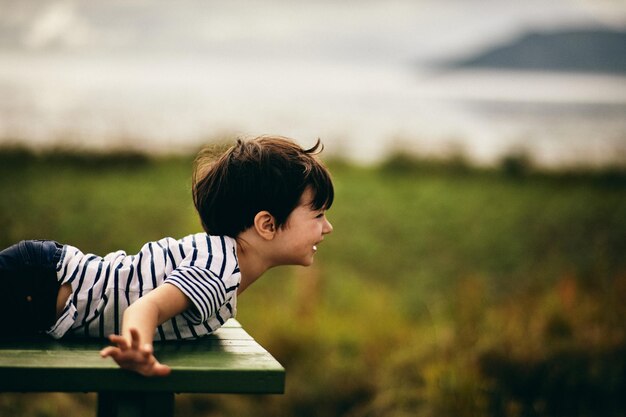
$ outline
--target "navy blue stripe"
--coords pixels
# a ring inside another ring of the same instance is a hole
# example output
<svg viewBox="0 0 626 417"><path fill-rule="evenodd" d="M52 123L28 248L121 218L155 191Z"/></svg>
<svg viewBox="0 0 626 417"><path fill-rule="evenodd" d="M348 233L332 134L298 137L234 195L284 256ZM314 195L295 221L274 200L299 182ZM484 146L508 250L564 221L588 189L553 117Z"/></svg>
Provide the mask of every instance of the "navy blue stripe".
<svg viewBox="0 0 626 417"><path fill-rule="evenodd" d="M195 325L200 324L204 322L203 318L201 317L194 306L187 310L180 314L184 318Z"/></svg>
<svg viewBox="0 0 626 417"><path fill-rule="evenodd" d="M207 245L208 258L206 266L206 269L210 269L213 257L213 253L212 246L210 238L210 237L207 233L206 237Z"/></svg>
<svg viewBox="0 0 626 417"><path fill-rule="evenodd" d="M222 244L222 248L223 260L221 269L219 275L220 278L223 278L227 260L226 246L226 242L225 241L224 236L220 236L220 239Z"/></svg>
<svg viewBox="0 0 626 417"><path fill-rule="evenodd" d="M89 331L91 323L97 318L98 318L103 311L108 301L108 297L105 295L103 298L102 309L100 310L95 310L92 318L84 322L84 328L85 336L89 337Z"/></svg>
<svg viewBox="0 0 626 417"><path fill-rule="evenodd" d="M152 247L152 243L147 246L149 247L150 255L150 269L152 281L152 288L157 288L156 272L155 270L154 255Z"/></svg>
<svg viewBox="0 0 626 417"><path fill-rule="evenodd" d="M70 308L70 304L68 302L64 308L61 314L61 316L63 316L67 314L69 312Z"/></svg>
<svg viewBox="0 0 626 417"><path fill-rule="evenodd" d="M69 267L69 263L67 263L63 269L63 272L62 272L60 281L63 282L63 281L67 275L67 272Z"/></svg>
<svg viewBox="0 0 626 417"><path fill-rule="evenodd" d="M131 264L129 274L127 278L126 286L125 291L125 295L127 302L127 306L130 306L131 303L130 298L130 289L134 274L134 266L135 265Z"/></svg>
<svg viewBox="0 0 626 417"><path fill-rule="evenodd" d="M218 311L217 313L216 311L215 316L220 323L222 325L223 325L225 321L224 320L220 315Z"/></svg>
<svg viewBox="0 0 626 417"><path fill-rule="evenodd" d="M110 263L108 263L105 271L104 278L104 282L102 286L102 290L100 296L100 298L104 297L105 293L106 292L109 278L110 268Z"/></svg>
<svg viewBox="0 0 626 417"><path fill-rule="evenodd" d="M143 252L139 252L139 260L137 264L137 277L139 288L139 296L140 298L143 294L143 280L141 264L142 265Z"/></svg>
<svg viewBox="0 0 626 417"><path fill-rule="evenodd" d="M64 269L63 267L63 271L60 282L61 281L62 283L65 278L66 277L69 266L69 263L66 263Z"/></svg>
<svg viewBox="0 0 626 417"><path fill-rule="evenodd" d="M232 286L226 289L226 293L229 293L239 288L239 284L238 284L234 286Z"/></svg>
<svg viewBox="0 0 626 417"><path fill-rule="evenodd" d="M160 340L165 340L165 334L162 325L158 325L160 326L157 326L157 330L160 337Z"/></svg>
<svg viewBox="0 0 626 417"><path fill-rule="evenodd" d="M179 251L182 259L184 259L186 257L183 246L182 241L179 241L178 247L179 245Z"/></svg>
<svg viewBox="0 0 626 417"><path fill-rule="evenodd" d="M164 267L164 271L167 271L168 259L169 261L170 260L172 265L171 268L173 269L175 268L175 264L174 259L173 259L168 247L166 246L162 246L158 241L157 244L161 249L163 253ZM169 255L169 259L168 258Z"/></svg>
<svg viewBox="0 0 626 417"><path fill-rule="evenodd" d="M92 257L87 258L84 263L82 269L81 275L79 279L79 283L75 291L74 292L73 301L75 306L77 306L78 296L83 285L86 272L89 263L98 257L94 256L90 256ZM78 270L78 266L77 268L73 275L72 280L75 279L76 273Z"/></svg>
<svg viewBox="0 0 626 417"><path fill-rule="evenodd" d="M168 256L170 260L172 265L172 269L175 269L176 265L176 262L172 252L171 251L169 247L166 247L167 252L167 256Z"/></svg>
<svg viewBox="0 0 626 417"><path fill-rule="evenodd" d="M109 277L110 267L110 263L109 263L105 272L105 280L102 287L101 295L101 299L106 299L106 295L105 294L107 289ZM99 337L103 338L104 336L104 321L105 319L104 314L101 314L99 320Z"/></svg>
<svg viewBox="0 0 626 417"><path fill-rule="evenodd" d="M192 242L193 252L192 259L190 265L193 266L195 265L195 261L197 260L197 253L198 255L197 244L195 239L195 235L192 235Z"/></svg>
<svg viewBox="0 0 626 417"><path fill-rule="evenodd" d="M103 300L102 308L100 311L96 311L95 314L94 319L97 317L99 320L99 335L100 339L105 337L104 331L104 327L105 317L104 310L106 307L108 303L108 298L105 294L103 297L104 302Z"/></svg>
<svg viewBox="0 0 626 417"><path fill-rule="evenodd" d="M183 317L185 320L188 326L188 328L190 332L192 335L192 337L197 338L198 336L197 332L195 330L195 326L192 321L188 320L187 318Z"/></svg>
<svg viewBox="0 0 626 417"><path fill-rule="evenodd" d="M96 275L94 279L91 287L88 291L87 301L85 307L85 315L82 322L83 326L86 322L87 324L88 316L90 311L90 307L93 297L93 290L94 286L99 280L102 270L102 266L103 264L101 259L98 265L98 269ZM85 336L89 336L89 331L88 326L85 326Z"/></svg>
<svg viewBox="0 0 626 417"><path fill-rule="evenodd" d="M179 330L177 324L176 319L175 317L170 320L171 325L177 339L182 339L181 334Z"/></svg>
<svg viewBox="0 0 626 417"><path fill-rule="evenodd" d="M198 251L196 248L193 248L191 254L192 254L192 258L189 264L189 267L191 267L195 266L195 260L197 259Z"/></svg>
<svg viewBox="0 0 626 417"><path fill-rule="evenodd" d="M119 308L120 310L119 301L119 271L123 265L121 261L117 267L116 267L114 275L114 334L120 334L119 323Z"/></svg>
<svg viewBox="0 0 626 417"><path fill-rule="evenodd" d="M81 263L79 262L76 266L76 267L67 283L72 283L76 277L81 267ZM92 259L96 257L94 255L86 260L86 262L89 262L89 259Z"/></svg>
<svg viewBox="0 0 626 417"><path fill-rule="evenodd" d="M209 334L213 333L213 329L211 328L207 322L203 322L202 324L205 329L206 329L207 333L208 334Z"/></svg>
<svg viewBox="0 0 626 417"><path fill-rule="evenodd" d="M99 280L102 270L102 264L103 266L102 260L99 260L98 265L98 267L96 275L87 293L87 299L85 309L86 314L84 318L83 319L83 323L85 323L87 319L87 316L90 310L90 305L93 298L93 290L95 285Z"/></svg>

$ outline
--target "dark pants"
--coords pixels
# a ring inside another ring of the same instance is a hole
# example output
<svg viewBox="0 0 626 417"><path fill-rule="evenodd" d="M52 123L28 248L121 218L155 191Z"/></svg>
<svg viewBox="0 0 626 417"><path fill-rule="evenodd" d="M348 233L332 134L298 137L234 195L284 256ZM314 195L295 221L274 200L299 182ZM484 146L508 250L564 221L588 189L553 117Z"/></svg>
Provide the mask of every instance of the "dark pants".
<svg viewBox="0 0 626 417"><path fill-rule="evenodd" d="M2 323L0 327L0 339L20 338L34 336L50 328L56 322L56 301L59 288L56 273L56 266L62 255L63 246L57 242L41 240L27 240L18 243L0 252L0 319Z"/></svg>

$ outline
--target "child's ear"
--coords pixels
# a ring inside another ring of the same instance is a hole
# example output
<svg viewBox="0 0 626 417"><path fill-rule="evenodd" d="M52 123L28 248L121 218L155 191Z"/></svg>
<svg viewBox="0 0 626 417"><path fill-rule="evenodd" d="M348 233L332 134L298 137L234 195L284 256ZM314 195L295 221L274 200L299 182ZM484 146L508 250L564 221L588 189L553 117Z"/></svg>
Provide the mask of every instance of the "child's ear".
<svg viewBox="0 0 626 417"><path fill-rule="evenodd" d="M275 221L274 217L267 211L261 211L257 213L254 219L254 227L257 233L262 237L267 240L272 240L276 232L276 228Z"/></svg>

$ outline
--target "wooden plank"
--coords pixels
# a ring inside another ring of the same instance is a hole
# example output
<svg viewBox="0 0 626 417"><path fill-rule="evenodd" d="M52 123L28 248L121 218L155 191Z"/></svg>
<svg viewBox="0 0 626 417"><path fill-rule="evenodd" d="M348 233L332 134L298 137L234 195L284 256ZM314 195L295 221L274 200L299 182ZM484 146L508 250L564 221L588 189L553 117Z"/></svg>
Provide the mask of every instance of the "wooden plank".
<svg viewBox="0 0 626 417"><path fill-rule="evenodd" d="M139 392L240 393L284 393L284 368L234 321L230 321L214 334L199 340L184 342L169 342L155 343L155 352L160 361L172 367L172 374L162 378L146 378L134 373L120 369L112 360L99 358L98 350L107 345L106 341L90 340L52 341L48 339L32 342L0 342L0 391L10 392L41 392L45 391L74 392L126 391Z"/></svg>

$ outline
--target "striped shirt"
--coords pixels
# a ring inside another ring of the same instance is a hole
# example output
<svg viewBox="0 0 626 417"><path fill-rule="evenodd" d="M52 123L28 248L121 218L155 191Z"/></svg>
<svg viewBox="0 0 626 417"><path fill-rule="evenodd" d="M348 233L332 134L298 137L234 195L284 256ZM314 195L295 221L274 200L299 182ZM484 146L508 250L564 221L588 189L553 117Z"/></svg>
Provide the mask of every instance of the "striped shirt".
<svg viewBox="0 0 626 417"><path fill-rule="evenodd" d="M56 338L66 335L90 337L106 337L111 334L120 334L123 311L135 301L163 283L169 283L180 289L191 301L192 307L158 326L155 332L155 340L175 340L195 338L214 332L228 319L236 315L237 290L241 279L237 257L235 240L225 236L211 236L204 233L198 233L179 240L167 238L145 244L137 255L128 255L123 251L114 252L102 257L91 254L85 254L69 244L64 247L62 257L57 266L57 277L61 284L71 283L72 291L61 317L47 333Z"/></svg>

